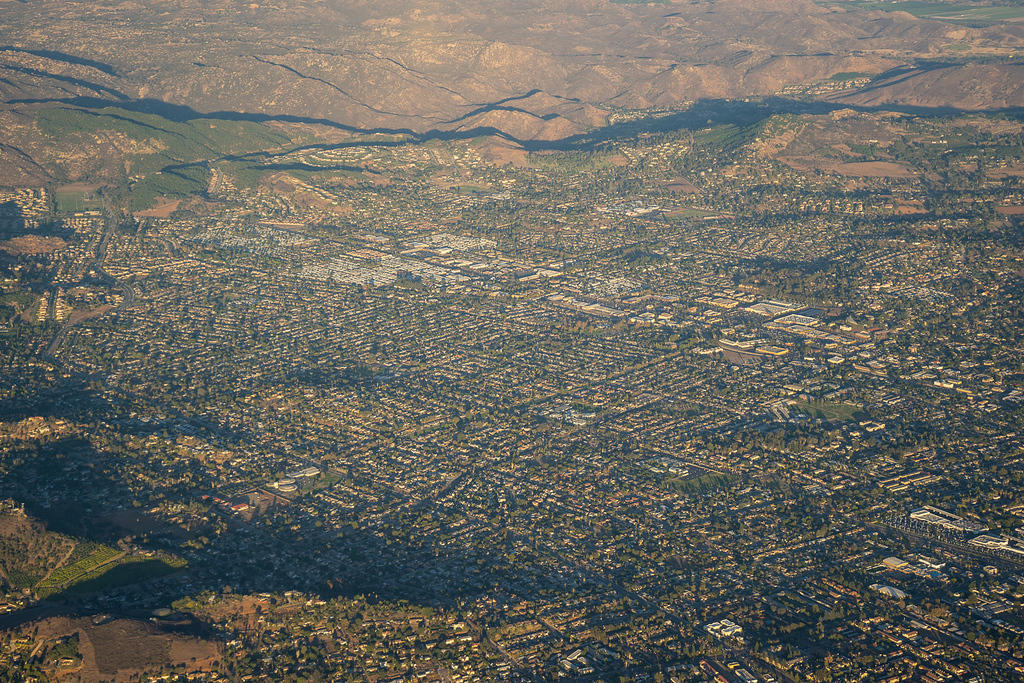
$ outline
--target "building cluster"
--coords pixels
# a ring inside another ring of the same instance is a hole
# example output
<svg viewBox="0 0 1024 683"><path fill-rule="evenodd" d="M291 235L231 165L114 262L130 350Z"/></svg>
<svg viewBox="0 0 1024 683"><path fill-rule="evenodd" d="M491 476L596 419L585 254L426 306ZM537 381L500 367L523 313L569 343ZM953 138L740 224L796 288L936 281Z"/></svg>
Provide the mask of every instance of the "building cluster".
<svg viewBox="0 0 1024 683"><path fill-rule="evenodd" d="M944 204L949 198L920 178L940 158L952 188L973 178L981 202L1003 206L1020 182L978 183L963 147L926 142L955 138L967 124L863 114L873 150L891 150L898 130L906 156L865 171L862 151L801 166L818 151L795 146L781 161L772 140L818 121L774 120L738 141L710 131L607 143L590 150L533 155L522 166L492 164L472 143L361 145L293 152L269 161L317 169L282 190L283 177L245 188L227 161L215 164L204 210L122 224L108 215L57 215L74 233L62 250L9 268L3 291L35 302L36 317L8 322L3 406L37 393L64 420L60 432L27 434L21 421L5 417L0 495L29 491L41 510L76 500L86 524L112 526L129 509L141 515L125 544L182 553L189 570L150 584L118 586L94 600L186 610L219 631L227 680L280 680L314 670L333 678L460 680L643 677L653 671L675 680L967 680L1024 668L1024 577L1020 318L1024 256L1010 237L983 243L972 230L1012 230L1011 219Z"/></svg>

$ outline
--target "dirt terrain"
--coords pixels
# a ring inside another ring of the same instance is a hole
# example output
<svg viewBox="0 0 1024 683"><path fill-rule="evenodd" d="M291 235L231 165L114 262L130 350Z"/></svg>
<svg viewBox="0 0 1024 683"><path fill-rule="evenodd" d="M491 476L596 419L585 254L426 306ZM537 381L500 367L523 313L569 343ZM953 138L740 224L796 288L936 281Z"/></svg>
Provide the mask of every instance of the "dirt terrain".
<svg viewBox="0 0 1024 683"><path fill-rule="evenodd" d="M829 159L811 158L785 157L780 156L778 160L797 170L802 171L817 169L841 175L857 177L878 177L901 178L914 177L916 173L902 164L886 161L838 162Z"/></svg>
<svg viewBox="0 0 1024 683"><path fill-rule="evenodd" d="M181 204L181 200L161 199L152 208L141 211L135 212L135 217L150 217L165 218L170 216Z"/></svg>
<svg viewBox="0 0 1024 683"><path fill-rule="evenodd" d="M149 622L133 619L105 619L101 616L90 618L74 618L58 616L39 620L21 628L27 633L31 633L35 648L41 650L68 637L77 636L77 645L80 661L63 680L94 681L129 681L143 672L155 672L175 666L184 666L186 671L195 672L208 671L219 656L217 646L211 642L162 630Z"/></svg>
<svg viewBox="0 0 1024 683"><path fill-rule="evenodd" d="M67 244L61 237L32 235L31 234L16 237L0 242L0 250L12 256L18 256L44 254L64 248Z"/></svg>
<svg viewBox="0 0 1024 683"><path fill-rule="evenodd" d="M497 7L466 1L291 0L274 4L165 0L74 2L39 0L5 7L5 47L0 48L0 93L14 110L50 102L120 103L189 118L195 111L267 116L286 125L302 124L363 130L478 132L498 131L517 139L560 139L605 122L609 107L669 107L702 98L735 98L783 93L795 86L822 83L839 74L881 75L859 91L835 96L842 102L869 106L898 104L923 107L998 108L1024 105L1024 65L971 62L1016 53L1024 44L1024 25L1013 23L977 28L919 19L903 12L846 11L799 0L791 2L724 0L619 5L603 0L513 0ZM12 144L0 147L0 160L11 177L39 174L31 154ZM953 61L941 68L916 66L921 59ZM10 128L29 121L10 119Z"/></svg>

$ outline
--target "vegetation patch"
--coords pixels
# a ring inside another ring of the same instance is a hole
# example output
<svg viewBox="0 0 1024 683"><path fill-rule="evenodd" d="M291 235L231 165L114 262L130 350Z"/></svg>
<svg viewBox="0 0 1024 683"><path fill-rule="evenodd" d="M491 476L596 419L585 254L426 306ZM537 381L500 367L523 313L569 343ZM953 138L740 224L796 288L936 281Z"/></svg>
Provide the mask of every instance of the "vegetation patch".
<svg viewBox="0 0 1024 683"><path fill-rule="evenodd" d="M102 201L94 198L87 198L86 193L82 192L63 192L59 191L55 193L56 211L64 213L71 213L79 211L92 210L101 210L103 207Z"/></svg>
<svg viewBox="0 0 1024 683"><path fill-rule="evenodd" d="M105 546L101 546L75 562L74 552L68 563L52 572L48 578L38 584L35 589L40 595L45 596L52 594L70 586L119 556L119 551Z"/></svg>
<svg viewBox="0 0 1024 683"><path fill-rule="evenodd" d="M149 208L158 197L183 197L203 193L210 176L204 163L227 156L280 147L290 141L289 137L267 126L252 122L199 118L183 121L171 120L156 114L141 113L115 107L98 109L58 108L41 110L36 118L42 132L56 140L76 139L88 135L106 134L112 138L119 153L123 156L128 176L133 207L137 209ZM72 211L98 207L97 203L88 201L81 192L57 192L58 211Z"/></svg>
<svg viewBox="0 0 1024 683"><path fill-rule="evenodd" d="M94 572L86 576L81 577L68 588L69 592L78 593L86 593L131 584L163 577L175 572L186 566L186 562L178 558L129 558L99 572Z"/></svg>
<svg viewBox="0 0 1024 683"><path fill-rule="evenodd" d="M131 186L131 198L133 207L139 209L147 208L153 205L158 198L173 197L186 197L202 193L205 189L209 175L205 168L195 166L169 171L159 171L142 179Z"/></svg>
<svg viewBox="0 0 1024 683"><path fill-rule="evenodd" d="M696 218L698 219L718 215L722 212L692 207L682 207L665 214L668 218Z"/></svg>
<svg viewBox="0 0 1024 683"><path fill-rule="evenodd" d="M735 482L740 476L729 473L708 472L698 477L688 478L676 478L668 481L668 486L677 491L685 493L693 493L724 488Z"/></svg>
<svg viewBox="0 0 1024 683"><path fill-rule="evenodd" d="M795 401L792 405L795 409L816 418L832 421L852 421L863 417L862 407L850 403L813 400L809 401Z"/></svg>

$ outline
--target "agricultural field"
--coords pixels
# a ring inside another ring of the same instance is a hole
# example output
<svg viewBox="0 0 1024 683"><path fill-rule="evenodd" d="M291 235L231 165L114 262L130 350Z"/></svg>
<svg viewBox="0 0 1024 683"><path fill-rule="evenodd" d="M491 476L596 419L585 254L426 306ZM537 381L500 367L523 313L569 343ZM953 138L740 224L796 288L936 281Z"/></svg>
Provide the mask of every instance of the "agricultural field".
<svg viewBox="0 0 1024 683"><path fill-rule="evenodd" d="M93 541L81 540L45 529L42 524L28 517L8 515L0 517L0 586L5 585L16 591L31 589L41 599L65 592L86 593L126 585L167 575L184 567L186 563L182 558L166 555L134 555Z"/></svg>
<svg viewBox="0 0 1024 683"><path fill-rule="evenodd" d="M115 563L79 576L68 588L68 592L85 593L132 584L165 576L186 567L185 561L179 558L169 557L150 558L138 557L123 558Z"/></svg>
<svg viewBox="0 0 1024 683"><path fill-rule="evenodd" d="M47 596L60 591L82 580L119 557L122 553L110 547L86 543L81 545L88 546L84 553L72 553L69 563L53 571L48 578L35 585L35 591L41 595ZM75 560L75 555L85 554L81 559Z"/></svg>

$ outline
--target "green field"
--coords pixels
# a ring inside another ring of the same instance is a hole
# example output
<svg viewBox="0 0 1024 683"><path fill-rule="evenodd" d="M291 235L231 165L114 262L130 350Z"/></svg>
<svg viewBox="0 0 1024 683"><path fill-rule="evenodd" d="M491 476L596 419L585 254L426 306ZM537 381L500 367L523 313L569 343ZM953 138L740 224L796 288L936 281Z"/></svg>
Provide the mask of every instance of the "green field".
<svg viewBox="0 0 1024 683"><path fill-rule="evenodd" d="M37 593L44 594L51 594L60 590L80 579L105 563L111 561L120 553L116 550L105 546L99 546L98 548L76 561L74 555L69 559L69 564L54 570L46 580L39 583L35 588Z"/></svg>
<svg viewBox="0 0 1024 683"><path fill-rule="evenodd" d="M701 209L690 207L683 207L666 214L667 218L703 218L709 216L716 216L721 214L721 212Z"/></svg>
<svg viewBox="0 0 1024 683"><path fill-rule="evenodd" d="M479 185L471 184L464 184L458 186L456 189L459 194L466 195L470 195L485 194L491 192L491 188Z"/></svg>
<svg viewBox="0 0 1024 683"><path fill-rule="evenodd" d="M797 410L817 418L832 421L851 421L857 419L862 413L862 408L854 404L823 401L814 400L810 402L802 401L796 401L792 407Z"/></svg>
<svg viewBox="0 0 1024 683"><path fill-rule="evenodd" d="M12 587L19 589L30 588L39 580L40 576L18 569L14 568L12 569L7 569L6 573Z"/></svg>
<svg viewBox="0 0 1024 683"><path fill-rule="evenodd" d="M79 192L55 192L56 206L57 212L70 213L78 211L91 210L100 210L104 207L102 201L97 199L85 199L85 193Z"/></svg>
<svg viewBox="0 0 1024 683"><path fill-rule="evenodd" d="M881 2L877 0L839 0L820 3L827 5L851 9L886 11L902 11L924 19L932 19L975 26L983 26L997 23L1024 19L1024 6L1014 5L1005 5L983 6L967 4L911 1L899 2Z"/></svg>
<svg viewBox="0 0 1024 683"><path fill-rule="evenodd" d="M135 183L131 187L131 196L133 207L137 209L149 208L158 197L185 197L202 193L206 188L209 176L205 168L195 166L173 171L158 171L149 175Z"/></svg>
<svg viewBox="0 0 1024 683"><path fill-rule="evenodd" d="M235 186L241 188L255 188L264 177L275 172L285 172L288 176L304 182L312 182L325 177L336 178L350 178L359 179L363 177L363 173L359 170L328 165L318 168L313 164L303 161L296 164L265 164L258 161L252 161L242 160L232 161L222 160L213 165L217 170L230 177ZM307 168L295 167L306 164Z"/></svg>
<svg viewBox="0 0 1024 683"><path fill-rule="evenodd" d="M17 292L12 292L0 295L0 306L9 307L18 311L23 311L33 306L39 297L27 291L21 291Z"/></svg>
<svg viewBox="0 0 1024 683"><path fill-rule="evenodd" d="M269 172L261 165L257 163L244 161L221 161L214 165L217 170L230 177L236 186L240 188L255 188L259 183L260 179Z"/></svg>

